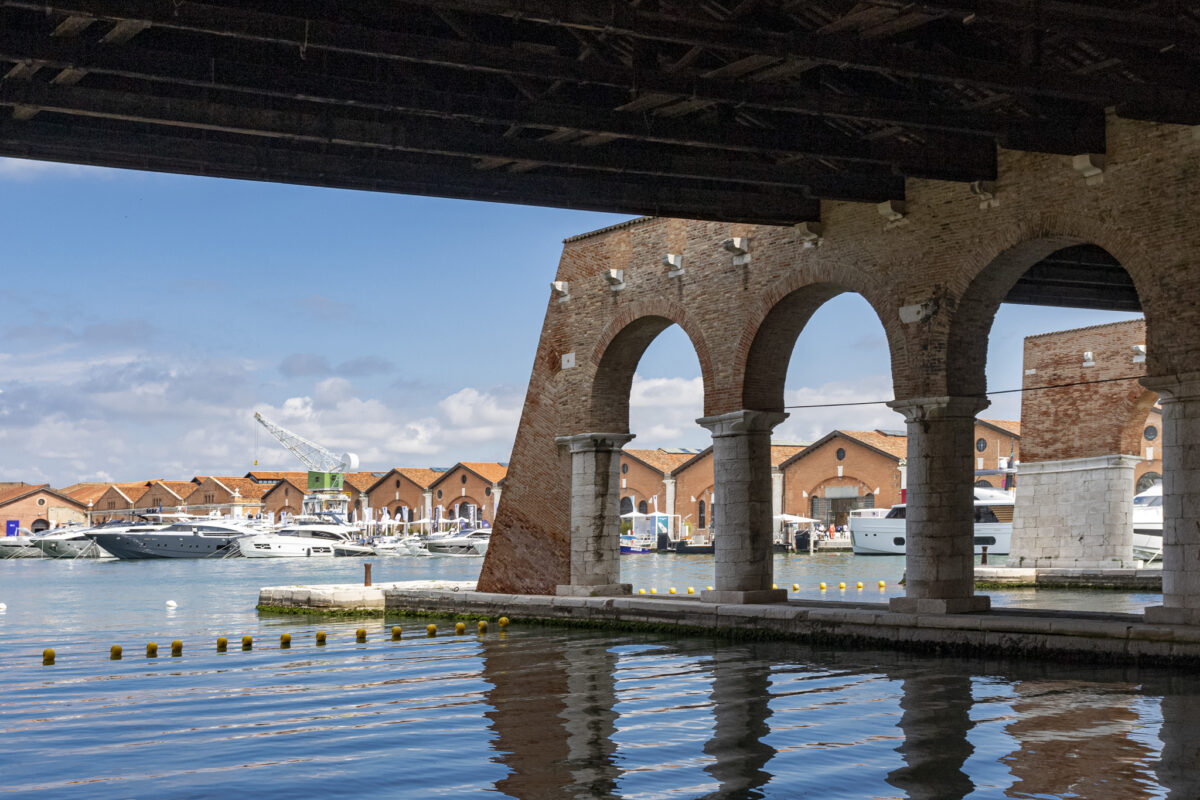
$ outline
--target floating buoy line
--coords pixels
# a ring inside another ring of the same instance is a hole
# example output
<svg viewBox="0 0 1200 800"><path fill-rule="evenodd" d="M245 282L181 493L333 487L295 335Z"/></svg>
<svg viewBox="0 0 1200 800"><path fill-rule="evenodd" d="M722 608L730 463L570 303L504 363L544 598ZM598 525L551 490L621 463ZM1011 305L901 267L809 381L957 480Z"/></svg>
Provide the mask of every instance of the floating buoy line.
<svg viewBox="0 0 1200 800"><path fill-rule="evenodd" d="M47 648L41 652L43 665L50 666L55 665L57 655L55 649ZM175 658L183 657L184 641L176 639L170 643L171 656ZM109 660L118 661L124 658L124 647L119 644L113 644L109 651ZM151 641L145 645L145 659L158 659L158 643ZM357 628L353 637L355 642L360 644L369 642L369 631L365 628ZM313 640L315 646L321 647L326 646L328 640L327 633L321 629L314 633ZM288 650L292 648L292 633L281 633L279 644L279 650ZM228 637L221 636L216 638L215 649L217 653L228 653ZM390 633L390 641L401 641L404 633L401 625L391 626ZM254 650L254 641L252 636L246 634L242 639L242 651L250 651ZM509 621L507 617L500 617L497 623L500 637L505 636ZM485 618L477 621L477 633L482 636L489 631L489 623ZM438 626L431 623L426 626L426 637L433 638L437 636ZM455 624L455 634L464 635L467 630L466 623L460 621Z"/></svg>

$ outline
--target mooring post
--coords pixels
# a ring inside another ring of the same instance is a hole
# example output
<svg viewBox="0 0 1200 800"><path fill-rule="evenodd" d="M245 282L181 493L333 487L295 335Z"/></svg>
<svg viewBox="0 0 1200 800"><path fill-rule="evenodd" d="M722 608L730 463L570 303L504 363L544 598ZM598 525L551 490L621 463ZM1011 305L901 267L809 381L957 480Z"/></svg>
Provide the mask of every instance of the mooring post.
<svg viewBox="0 0 1200 800"><path fill-rule="evenodd" d="M986 566L988 563L988 550L987 546L981 546L981 565Z"/></svg>
<svg viewBox="0 0 1200 800"><path fill-rule="evenodd" d="M371 574L372 564L368 562L369 563L364 563L364 586L369 588L372 584L372 576Z"/></svg>

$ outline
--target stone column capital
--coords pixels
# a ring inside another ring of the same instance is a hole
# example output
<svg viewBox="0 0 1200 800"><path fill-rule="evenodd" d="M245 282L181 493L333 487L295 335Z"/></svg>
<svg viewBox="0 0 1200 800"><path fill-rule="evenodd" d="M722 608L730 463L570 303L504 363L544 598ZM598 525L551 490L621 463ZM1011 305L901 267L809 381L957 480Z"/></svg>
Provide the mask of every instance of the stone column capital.
<svg viewBox="0 0 1200 800"><path fill-rule="evenodd" d="M769 433L789 416L786 412L775 412L744 409L719 415L699 418L695 422L710 431L713 437L743 436L758 433Z"/></svg>
<svg viewBox="0 0 1200 800"><path fill-rule="evenodd" d="M1162 404L1200 399L1200 372L1191 372L1171 375L1151 376L1146 376L1140 379L1141 385L1147 389L1158 393Z"/></svg>
<svg viewBox="0 0 1200 800"><path fill-rule="evenodd" d="M890 400L887 405L904 416L906 423L916 423L939 419L973 417L991 404L986 398L977 396L935 396Z"/></svg>
<svg viewBox="0 0 1200 800"><path fill-rule="evenodd" d="M627 443L635 438L634 434L624 433L584 433L572 435L560 436L555 438L556 445L568 447L571 453L581 453L619 450Z"/></svg>

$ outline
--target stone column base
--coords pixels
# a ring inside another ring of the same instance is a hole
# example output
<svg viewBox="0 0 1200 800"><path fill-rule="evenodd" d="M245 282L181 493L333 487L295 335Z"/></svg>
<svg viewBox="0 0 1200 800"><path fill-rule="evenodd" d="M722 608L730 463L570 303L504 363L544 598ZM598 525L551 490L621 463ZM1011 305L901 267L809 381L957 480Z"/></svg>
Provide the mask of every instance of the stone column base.
<svg viewBox="0 0 1200 800"><path fill-rule="evenodd" d="M760 604L781 603L787 601L787 591L782 589L734 591L728 590L702 590L701 597L702 602L721 604Z"/></svg>
<svg viewBox="0 0 1200 800"><path fill-rule="evenodd" d="M632 584L626 583L594 585L556 585L556 596L584 597L632 595Z"/></svg>
<svg viewBox="0 0 1200 800"><path fill-rule="evenodd" d="M905 613L952 614L985 612L990 610L990 595L976 595L971 597L943 599L929 598L910 598L906 597L892 598L889 602L889 612Z"/></svg>
<svg viewBox="0 0 1200 800"><path fill-rule="evenodd" d="M1155 624L1180 625L1200 625L1200 609L1168 606L1154 606L1144 608L1144 619L1146 623Z"/></svg>

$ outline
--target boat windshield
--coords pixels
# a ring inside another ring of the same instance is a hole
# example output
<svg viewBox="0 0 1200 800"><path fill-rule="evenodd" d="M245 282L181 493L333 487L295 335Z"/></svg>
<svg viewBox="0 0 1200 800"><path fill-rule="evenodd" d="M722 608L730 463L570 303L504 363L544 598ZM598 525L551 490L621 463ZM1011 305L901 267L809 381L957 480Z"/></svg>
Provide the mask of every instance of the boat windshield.
<svg viewBox="0 0 1200 800"><path fill-rule="evenodd" d="M1144 507L1154 507L1161 506L1163 499L1161 495L1140 495L1134 497L1134 505Z"/></svg>
<svg viewBox="0 0 1200 800"><path fill-rule="evenodd" d="M886 516L887 519L906 519L906 506L895 506L890 510Z"/></svg>

